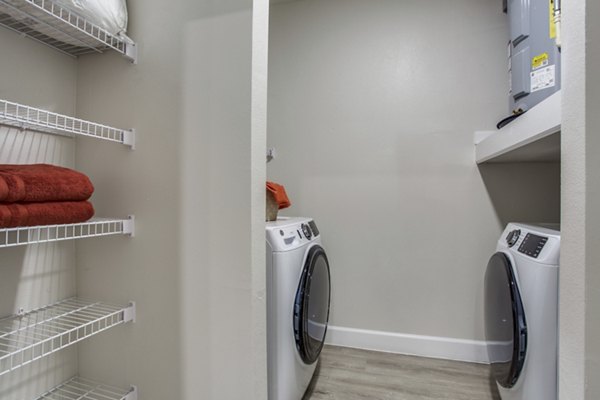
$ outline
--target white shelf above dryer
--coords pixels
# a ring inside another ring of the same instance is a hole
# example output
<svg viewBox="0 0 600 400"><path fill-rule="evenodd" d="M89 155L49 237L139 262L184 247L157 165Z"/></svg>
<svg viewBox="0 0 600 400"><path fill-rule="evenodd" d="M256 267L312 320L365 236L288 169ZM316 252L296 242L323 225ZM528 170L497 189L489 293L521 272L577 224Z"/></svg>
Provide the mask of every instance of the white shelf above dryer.
<svg viewBox="0 0 600 400"><path fill-rule="evenodd" d="M0 376L19 368L106 330L135 320L135 304L131 303L127 306L123 307L71 298L43 308L19 315L6 318L0 320Z"/></svg>
<svg viewBox="0 0 600 400"><path fill-rule="evenodd" d="M137 389L134 387L124 389L98 383L91 380L79 377L75 377L62 384L50 390L37 398L35 400L97 400L138 400Z"/></svg>
<svg viewBox="0 0 600 400"><path fill-rule="evenodd" d="M114 235L134 235L134 217L132 216L126 219L94 218L88 221L80 223L55 225L49 225L28 227L6 228L0 229L0 248L12 247L32 244L53 242Z"/></svg>
<svg viewBox="0 0 600 400"><path fill-rule="evenodd" d="M514 162L553 162L560 161L561 102L561 92L559 91L540 103L518 118L501 129L496 131L481 131L475 133L475 148L477 164L485 163Z"/></svg>
<svg viewBox="0 0 600 400"><path fill-rule="evenodd" d="M128 38L114 35L86 19L71 11L58 5L51 0L0 0L0 24L10 29L56 49L61 52L75 57L90 53L101 53L107 50L111 49L121 54L135 63L137 59L137 49L135 44Z"/></svg>
<svg viewBox="0 0 600 400"><path fill-rule="evenodd" d="M0 124L24 130L30 130L53 134L69 136L80 135L123 144L135 149L135 131L116 128L109 126L71 117L64 115L0 99Z"/></svg>

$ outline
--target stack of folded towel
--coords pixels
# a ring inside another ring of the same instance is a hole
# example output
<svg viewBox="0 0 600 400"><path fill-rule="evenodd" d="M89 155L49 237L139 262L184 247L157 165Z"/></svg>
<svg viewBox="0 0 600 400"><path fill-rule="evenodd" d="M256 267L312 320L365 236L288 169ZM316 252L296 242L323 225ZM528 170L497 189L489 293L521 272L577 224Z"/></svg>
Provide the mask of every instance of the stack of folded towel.
<svg viewBox="0 0 600 400"><path fill-rule="evenodd" d="M266 221L277 221L278 211L281 209L287 208L291 206L291 203L289 199L285 190L284 186L276 183L267 181L266 184Z"/></svg>
<svg viewBox="0 0 600 400"><path fill-rule="evenodd" d="M23 165L6 165L0 164L0 228L74 223L86 221L94 215L93 205L87 200L93 195L94 187L86 175L70 169L45 164Z"/></svg>
<svg viewBox="0 0 600 400"><path fill-rule="evenodd" d="M287 208L291 206L291 202L290 201L283 185L278 184L274 182L267 181L266 184L267 192L273 195L273 198L277 204L278 209L283 209Z"/></svg>

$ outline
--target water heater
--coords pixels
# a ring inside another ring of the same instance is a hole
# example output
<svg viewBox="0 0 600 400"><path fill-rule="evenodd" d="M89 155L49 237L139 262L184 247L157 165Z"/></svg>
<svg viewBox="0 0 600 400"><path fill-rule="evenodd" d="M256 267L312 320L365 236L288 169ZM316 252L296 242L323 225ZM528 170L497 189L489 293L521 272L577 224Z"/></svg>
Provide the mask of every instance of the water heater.
<svg viewBox="0 0 600 400"><path fill-rule="evenodd" d="M560 49L560 0L503 0L503 7L508 16L510 35L508 47L509 101L510 112L515 116L527 111L560 89L561 84Z"/></svg>

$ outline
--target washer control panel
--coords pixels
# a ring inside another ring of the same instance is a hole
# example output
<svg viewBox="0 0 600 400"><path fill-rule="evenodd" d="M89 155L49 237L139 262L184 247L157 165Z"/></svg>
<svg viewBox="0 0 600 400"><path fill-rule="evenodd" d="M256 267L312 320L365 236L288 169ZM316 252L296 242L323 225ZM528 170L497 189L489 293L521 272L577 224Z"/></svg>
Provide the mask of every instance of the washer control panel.
<svg viewBox="0 0 600 400"><path fill-rule="evenodd" d="M518 249L519 252L537 259L548 240L548 237L539 236L531 233L527 233L527 234L521 243Z"/></svg>
<svg viewBox="0 0 600 400"><path fill-rule="evenodd" d="M274 251L285 251L292 250L314 240L319 237L319 231L314 221L307 219L296 219L298 223L289 223L285 220L269 223L272 226L267 225L267 239Z"/></svg>

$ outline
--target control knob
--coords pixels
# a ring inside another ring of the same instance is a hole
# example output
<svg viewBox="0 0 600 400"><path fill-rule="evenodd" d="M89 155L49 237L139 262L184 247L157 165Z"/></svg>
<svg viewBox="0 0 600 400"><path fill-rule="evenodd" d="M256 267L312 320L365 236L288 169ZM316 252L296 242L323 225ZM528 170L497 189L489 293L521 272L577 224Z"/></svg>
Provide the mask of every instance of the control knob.
<svg viewBox="0 0 600 400"><path fill-rule="evenodd" d="M306 239L310 240L312 237L312 233L308 225L306 224L302 224L302 230Z"/></svg>
<svg viewBox="0 0 600 400"><path fill-rule="evenodd" d="M509 247L513 247L515 245L519 238L521 233L521 230L512 230L508 235L506 239L506 241Z"/></svg>

